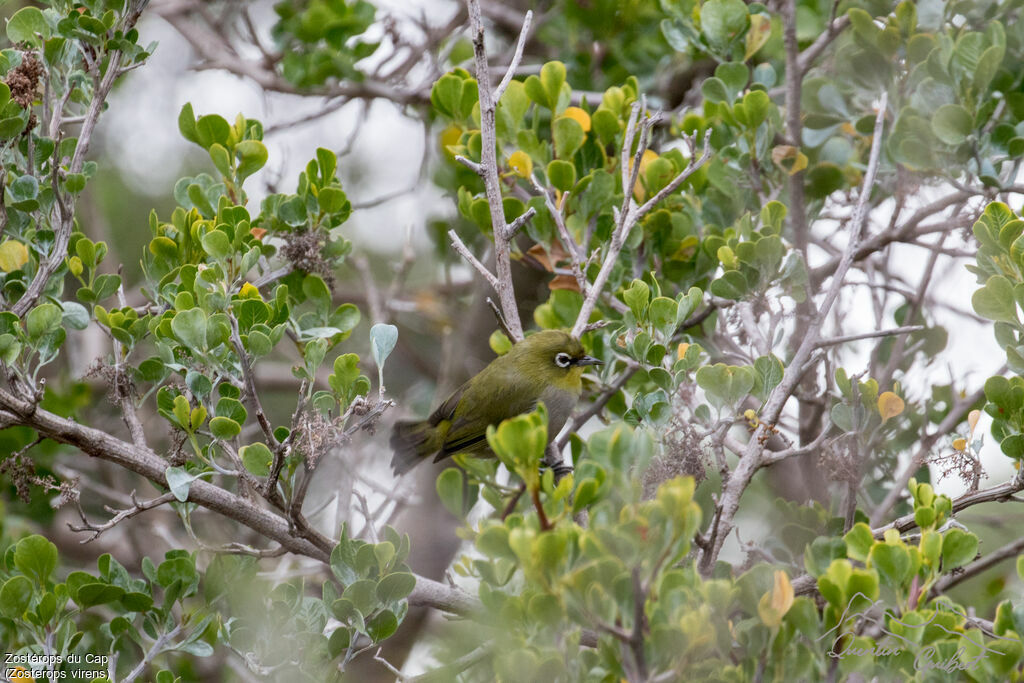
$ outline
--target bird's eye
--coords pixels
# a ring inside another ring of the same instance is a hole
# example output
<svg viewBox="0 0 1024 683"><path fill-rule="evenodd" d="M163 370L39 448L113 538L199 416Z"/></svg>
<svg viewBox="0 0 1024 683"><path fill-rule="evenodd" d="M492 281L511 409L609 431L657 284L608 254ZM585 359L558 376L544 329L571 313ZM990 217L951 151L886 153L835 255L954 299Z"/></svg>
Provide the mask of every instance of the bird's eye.
<svg viewBox="0 0 1024 683"><path fill-rule="evenodd" d="M556 365L562 368L567 368L571 363L571 357L567 353L561 352L556 355L555 360Z"/></svg>

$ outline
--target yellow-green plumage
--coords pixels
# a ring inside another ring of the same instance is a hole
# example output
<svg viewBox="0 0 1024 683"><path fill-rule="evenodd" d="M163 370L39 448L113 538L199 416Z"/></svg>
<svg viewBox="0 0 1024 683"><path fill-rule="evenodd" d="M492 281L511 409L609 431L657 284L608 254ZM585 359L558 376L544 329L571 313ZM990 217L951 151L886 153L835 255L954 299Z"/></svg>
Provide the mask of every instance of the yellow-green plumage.
<svg viewBox="0 0 1024 683"><path fill-rule="evenodd" d="M424 421L395 423L390 443L395 452L391 464L397 474L402 474L424 459L433 456L435 461L460 452L482 455L491 453L486 442L486 427L533 409L542 400L548 410L548 438L555 438L581 395L583 367L601 362L586 355L579 341L562 331L546 330L530 336L519 342L506 354L497 358L458 389Z"/></svg>

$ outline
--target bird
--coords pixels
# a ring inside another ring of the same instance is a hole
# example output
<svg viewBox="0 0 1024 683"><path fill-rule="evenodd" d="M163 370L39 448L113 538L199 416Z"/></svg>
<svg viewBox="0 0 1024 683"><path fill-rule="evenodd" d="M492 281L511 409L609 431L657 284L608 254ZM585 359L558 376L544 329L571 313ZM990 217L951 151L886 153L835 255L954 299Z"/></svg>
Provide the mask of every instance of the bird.
<svg viewBox="0 0 1024 683"><path fill-rule="evenodd" d="M390 465L397 476L403 474L433 455L434 463L458 453L477 455L493 455L486 441L487 427L532 410L542 401L547 409L549 440L559 433L582 393L581 377L584 367L603 364L601 360L587 355L578 339L561 330L544 330L528 336L514 345L507 353L498 357L449 396L425 421L399 421L394 425L390 441L394 454Z"/></svg>

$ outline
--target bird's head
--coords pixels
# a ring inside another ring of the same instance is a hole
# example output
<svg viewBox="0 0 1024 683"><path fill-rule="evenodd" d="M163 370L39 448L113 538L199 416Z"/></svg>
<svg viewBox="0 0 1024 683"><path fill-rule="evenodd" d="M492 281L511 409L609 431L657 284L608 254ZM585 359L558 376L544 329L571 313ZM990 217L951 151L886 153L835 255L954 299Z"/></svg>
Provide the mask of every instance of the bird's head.
<svg viewBox="0 0 1024 683"><path fill-rule="evenodd" d="M603 362L586 354L579 340L562 331L554 330L546 330L531 335L514 345L510 353L511 359L515 367L530 376L535 377L547 384L562 386L568 390L579 391L580 377L584 367L599 364Z"/></svg>

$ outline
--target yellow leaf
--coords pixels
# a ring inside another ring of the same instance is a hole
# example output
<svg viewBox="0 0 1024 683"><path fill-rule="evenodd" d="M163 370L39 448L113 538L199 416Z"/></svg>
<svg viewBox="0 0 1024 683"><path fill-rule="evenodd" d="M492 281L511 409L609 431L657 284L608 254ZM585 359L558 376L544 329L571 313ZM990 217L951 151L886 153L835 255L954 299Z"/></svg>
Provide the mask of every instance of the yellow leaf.
<svg viewBox="0 0 1024 683"><path fill-rule="evenodd" d="M0 269L8 273L20 269L28 260L28 251L25 245L17 240L9 239L0 245Z"/></svg>
<svg viewBox="0 0 1024 683"><path fill-rule="evenodd" d="M441 149L451 158L452 154L449 150L449 147L458 144L462 134L462 130L454 125L450 125L441 132L439 139Z"/></svg>
<svg viewBox="0 0 1024 683"><path fill-rule="evenodd" d="M889 419L898 416L903 412L905 405L904 401L894 393L886 391L879 396L877 404L880 416L883 423Z"/></svg>
<svg viewBox="0 0 1024 683"><path fill-rule="evenodd" d="M958 438L953 441L952 445L955 450L960 452L964 451L967 445L966 439L962 438Z"/></svg>
<svg viewBox="0 0 1024 683"><path fill-rule="evenodd" d="M782 619L791 607L794 601L794 591L786 573L778 569L774 574L774 581L772 590L762 596L758 606L759 615L764 623L773 629L781 624Z"/></svg>
<svg viewBox="0 0 1024 683"><path fill-rule="evenodd" d="M641 158L636 182L633 190L634 198L638 201L643 201L646 193L641 183L643 176L648 165L655 160L659 158L658 154L647 148L644 152ZM633 159L631 158L629 164L630 171L632 171L633 165Z"/></svg>
<svg viewBox="0 0 1024 683"><path fill-rule="evenodd" d="M588 132L591 128L591 119L589 113L578 107L569 107L561 114L565 117L571 118L579 123L584 132Z"/></svg>
<svg viewBox="0 0 1024 683"><path fill-rule="evenodd" d="M750 26L746 36L744 62L759 51L768 40L771 34L771 22L768 16L761 14L754 14L750 16Z"/></svg>
<svg viewBox="0 0 1024 683"><path fill-rule="evenodd" d="M239 297L245 299L255 299L262 300L258 289L251 283L245 282L241 287L238 294Z"/></svg>
<svg viewBox="0 0 1024 683"><path fill-rule="evenodd" d="M531 177L533 164L532 159L524 151L518 150L509 156L508 163L514 174L523 178L527 178Z"/></svg>
<svg viewBox="0 0 1024 683"><path fill-rule="evenodd" d="M250 233L257 241L261 241L266 234L267 233L266 229L260 228L250 228Z"/></svg>
<svg viewBox="0 0 1024 683"><path fill-rule="evenodd" d="M690 345L689 343L680 343L677 348L677 358L681 360L684 358Z"/></svg>
<svg viewBox="0 0 1024 683"><path fill-rule="evenodd" d="M13 683L15 682L22 683L34 683L35 679L31 676L29 671L23 667L19 666L15 666L7 672L8 679Z"/></svg>
<svg viewBox="0 0 1024 683"><path fill-rule="evenodd" d="M788 145L779 145L772 149L772 160L774 164L783 168L789 175L793 175L805 169L808 164L808 158L794 146Z"/></svg>
<svg viewBox="0 0 1024 683"><path fill-rule="evenodd" d="M981 411L976 409L971 411L968 415L968 423L972 436L977 425L981 415Z"/></svg>

